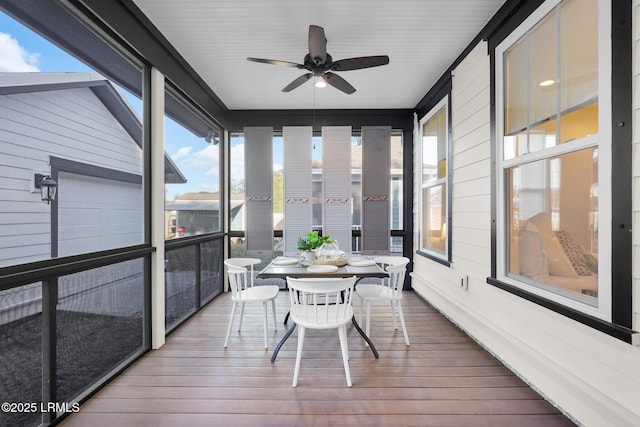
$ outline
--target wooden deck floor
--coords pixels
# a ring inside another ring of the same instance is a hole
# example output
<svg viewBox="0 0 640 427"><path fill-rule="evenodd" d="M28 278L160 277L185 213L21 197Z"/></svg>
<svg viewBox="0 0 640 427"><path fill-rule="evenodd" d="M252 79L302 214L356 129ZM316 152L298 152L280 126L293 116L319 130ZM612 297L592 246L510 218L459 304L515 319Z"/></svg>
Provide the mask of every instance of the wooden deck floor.
<svg viewBox="0 0 640 427"><path fill-rule="evenodd" d="M291 386L297 341L295 332L283 347L275 364L270 361L271 352L287 329L281 322L276 332L270 327L270 350L263 350L261 306L247 306L242 333L232 332L228 349L222 348L231 306L228 294L219 297L167 338L167 342L161 349L150 352L82 406L80 412L71 415L60 424L65 427L82 426L244 426L515 426L573 426L572 422L563 415L413 292L407 292L403 304L411 345L405 346L401 331L394 331L388 306L372 307L372 338L380 354L376 360L354 328L349 326L350 364L353 388L346 387L337 331L309 331L305 340L305 348L297 389ZM287 293L283 290L277 300L278 321L282 321L288 307Z"/></svg>

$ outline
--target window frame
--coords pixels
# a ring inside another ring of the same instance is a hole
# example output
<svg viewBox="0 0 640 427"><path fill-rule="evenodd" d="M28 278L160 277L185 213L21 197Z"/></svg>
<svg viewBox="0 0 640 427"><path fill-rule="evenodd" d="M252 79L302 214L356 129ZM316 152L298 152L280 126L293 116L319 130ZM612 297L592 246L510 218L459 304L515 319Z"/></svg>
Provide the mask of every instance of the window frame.
<svg viewBox="0 0 640 427"><path fill-rule="evenodd" d="M452 152L452 144L451 107L450 93L447 93L421 118L418 124L418 154L420 169L418 173L418 183L419 187L418 196L419 217L418 228L418 247L417 254L449 267L451 266L452 241L452 184L452 170L451 166ZM424 152L423 139L423 130L425 123L433 117L443 108L445 109L446 145L446 164L445 177L437 180L427 185L423 184L423 174L422 161ZM424 203L423 196L425 188L432 188L441 184L446 183L446 190L443 196L446 201L446 215L445 224L447 228L444 254L423 246Z"/></svg>
<svg viewBox="0 0 640 427"><path fill-rule="evenodd" d="M613 215L612 210L612 94L612 67L613 43L611 39L612 29L612 9L609 1L598 0L598 47L599 51L598 66L598 102L599 110L597 135L585 137L521 156L504 160L504 87L504 54L549 14L555 10L560 10L563 0L548 0L531 14L496 46L493 52L495 66L493 79L495 92L495 202L494 207L495 235L492 276L488 282L546 305L565 308L577 313L593 317L610 323L613 317L612 274L612 261L611 252L612 240L611 223ZM508 179L507 174L510 168L588 148L597 146L599 150L599 199L598 203L599 215L599 234L598 251L599 257L598 280L598 298L597 305L593 306L561 294L549 291L521 280L508 273L507 257L508 253ZM555 42L560 41L558 34Z"/></svg>

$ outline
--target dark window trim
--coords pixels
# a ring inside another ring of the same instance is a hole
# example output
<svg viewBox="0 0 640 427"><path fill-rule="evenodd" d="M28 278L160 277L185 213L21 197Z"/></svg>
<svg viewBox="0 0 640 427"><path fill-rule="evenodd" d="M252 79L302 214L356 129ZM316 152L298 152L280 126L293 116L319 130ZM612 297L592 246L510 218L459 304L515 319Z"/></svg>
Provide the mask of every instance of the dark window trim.
<svg viewBox="0 0 640 427"><path fill-rule="evenodd" d="M630 344L634 343L633 337L636 332L629 328L594 317L570 308L564 305L549 300L523 290L493 278L487 278L487 283L529 301L576 321L587 326Z"/></svg>
<svg viewBox="0 0 640 427"><path fill-rule="evenodd" d="M612 295L611 322L596 318L525 291L497 279L497 240L496 236L497 218L497 203L502 203L497 198L496 191L491 191L491 257L492 261L491 276L487 278L487 283L565 316L613 337L631 344L637 332L632 331L633 306L632 287L632 238L631 229L632 207L632 96L632 22L629 18L632 14L631 0L611 0L612 16L611 34L612 64L612 118L612 164L616 166L612 170L612 231L611 252L612 262L611 281ZM543 2L537 0L515 12L508 23L502 26L489 40L490 52L490 125L492 165L497 161L497 138L495 102L495 47ZM492 167L491 178L491 187L496 190L497 170Z"/></svg>
<svg viewBox="0 0 640 427"><path fill-rule="evenodd" d="M452 117L452 99L451 95L452 85L451 75L449 74L446 80L443 80L440 84L437 91L429 94L430 98L423 99L422 107L419 111L423 114L418 115L418 125L420 128L420 135L422 131L420 123L425 116L439 103L446 98L447 108L447 123L448 127L447 132L448 141L447 148L447 193L446 197L447 203L447 253L442 256L422 250L422 243L421 238L418 244L421 249L416 250L416 254L446 266L450 268L452 259L452 243L453 229L452 225L453 177L453 170L452 166L453 152ZM422 192L422 176L420 171L420 192ZM421 141L416 142L421 144ZM421 211L423 206L420 206Z"/></svg>
<svg viewBox="0 0 640 427"><path fill-rule="evenodd" d="M426 252L422 250L418 250L417 249L416 254L433 261L443 265L447 267L451 267L451 261L442 257L440 257L434 254Z"/></svg>

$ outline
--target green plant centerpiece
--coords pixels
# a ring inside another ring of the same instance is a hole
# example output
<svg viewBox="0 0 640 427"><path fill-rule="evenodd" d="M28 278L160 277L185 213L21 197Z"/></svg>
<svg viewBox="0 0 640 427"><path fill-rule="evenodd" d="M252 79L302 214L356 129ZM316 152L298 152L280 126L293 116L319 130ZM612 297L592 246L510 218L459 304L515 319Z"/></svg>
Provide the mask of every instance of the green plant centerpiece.
<svg viewBox="0 0 640 427"><path fill-rule="evenodd" d="M317 249L326 243L331 243L334 241L328 236L320 236L318 231L312 231L304 236L298 237L297 248L300 252L304 254L305 258L309 261L313 261L314 255L313 251Z"/></svg>

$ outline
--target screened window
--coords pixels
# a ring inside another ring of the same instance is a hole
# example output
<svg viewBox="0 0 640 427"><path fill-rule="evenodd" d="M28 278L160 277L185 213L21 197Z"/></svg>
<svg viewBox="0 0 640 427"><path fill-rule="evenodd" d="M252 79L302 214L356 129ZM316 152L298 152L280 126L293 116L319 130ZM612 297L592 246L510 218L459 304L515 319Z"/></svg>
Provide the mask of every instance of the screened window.
<svg viewBox="0 0 640 427"><path fill-rule="evenodd" d="M168 86L165 95L165 204L165 238L169 239L197 235L219 231L221 227L220 164L220 132L204 115L186 103L176 90Z"/></svg>
<svg viewBox="0 0 640 427"><path fill-rule="evenodd" d="M113 59L111 75L128 77L127 90L104 76L104 71L78 59L54 43L0 11L0 31L6 52L17 52L0 63L0 164L4 190L0 195L0 215L2 219L0 235L0 267L104 250L144 243L142 122L140 118L141 100L130 92L141 93L142 73L138 65L131 63L82 27L69 15L48 4L44 8L75 31L75 35L93 43ZM49 176L56 184L56 197L43 204L39 187L39 178Z"/></svg>
<svg viewBox="0 0 640 427"><path fill-rule="evenodd" d="M449 159L448 103L446 97L421 121L421 214L422 218L421 225L421 239L420 243L422 251L443 259L447 259L448 253L448 237L450 232L448 225L449 212L448 199L448 193L450 186L448 181Z"/></svg>
<svg viewBox="0 0 640 427"><path fill-rule="evenodd" d="M599 101L608 90L599 78L606 63L605 53L599 50L599 35L602 31L598 0L566 0L548 2L496 49L498 85L498 110L500 150L498 180L500 198L504 200L498 233L499 278L540 295L584 311L606 317L610 291L602 279L603 264L602 243L609 242L608 228L600 226L609 215L610 208L602 204L598 194L610 190L606 172L610 167L603 159L609 159L609 141L606 137L607 112Z"/></svg>
<svg viewBox="0 0 640 427"><path fill-rule="evenodd" d="M243 252L244 236L238 235L245 230L244 205L244 133L238 132L230 135L230 201L231 205L230 230L237 235L231 239L232 252L238 256ZM402 134L392 133L391 137L390 194L391 199L390 208L391 230L403 230L403 151ZM362 228L362 139L360 133L354 133L351 139L351 161L352 229L355 233L352 243L352 251L358 253L361 249L361 239L357 232ZM322 205L323 187L322 136L318 134L312 137L311 157L312 179L312 229L322 231L323 221ZM276 233L283 229L284 218L283 197L284 191L283 172L283 136L275 131L273 139L273 191L274 229ZM391 253L402 254L402 237L390 237ZM274 240L274 250L276 254L281 254L283 241L277 236Z"/></svg>

